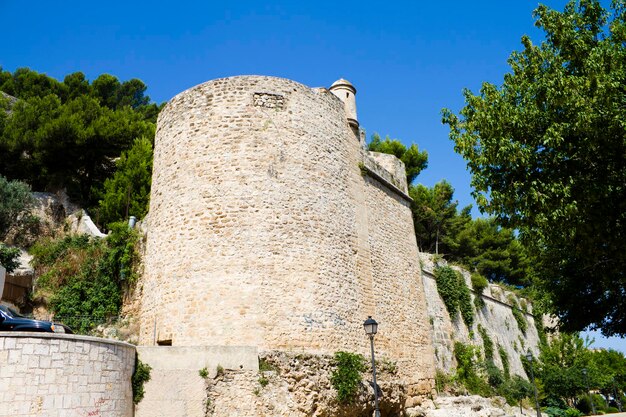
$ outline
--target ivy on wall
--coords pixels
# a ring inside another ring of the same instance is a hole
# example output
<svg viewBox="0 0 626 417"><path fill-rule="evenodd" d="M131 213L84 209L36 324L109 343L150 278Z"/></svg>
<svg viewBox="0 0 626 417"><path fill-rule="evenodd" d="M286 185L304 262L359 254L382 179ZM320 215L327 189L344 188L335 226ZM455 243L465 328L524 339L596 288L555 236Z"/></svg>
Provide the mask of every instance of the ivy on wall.
<svg viewBox="0 0 626 417"><path fill-rule="evenodd" d="M471 331L474 320L474 309L472 305L470 290L466 284L462 274L447 266L439 266L434 270L434 274L437 285L438 292L442 299L451 318L454 319L459 312L463 320L467 327Z"/></svg>

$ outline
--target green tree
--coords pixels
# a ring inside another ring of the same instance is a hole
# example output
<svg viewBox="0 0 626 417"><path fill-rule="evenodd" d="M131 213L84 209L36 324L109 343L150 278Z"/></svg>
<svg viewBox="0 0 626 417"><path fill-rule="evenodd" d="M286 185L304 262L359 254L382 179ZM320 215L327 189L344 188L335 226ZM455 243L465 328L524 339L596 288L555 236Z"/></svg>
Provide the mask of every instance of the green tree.
<svg viewBox="0 0 626 417"><path fill-rule="evenodd" d="M19 101L15 104L0 133L0 149L6 157L0 161L0 173L24 180L37 190L66 188L70 196L80 203L93 206L97 201L93 191L100 188L105 180L114 172L114 159L120 156L121 152L129 148L137 137L154 137L154 125L143 120L143 115L127 107L115 111L100 105L97 99L82 95L65 103L55 94Z"/></svg>
<svg viewBox="0 0 626 417"><path fill-rule="evenodd" d="M626 3L622 0L613 1L611 15L596 0L570 0L562 13L541 5L535 11L536 25L545 31L546 40L537 46L526 36L522 37L523 50L512 54L508 62L511 67L501 86L484 83L478 95L464 90L466 104L458 116L447 110L443 110L443 121L449 125L456 151L464 157L472 174L474 194L481 209L495 216L501 225L519 230L521 236L539 256L537 265L544 290L549 293L563 329L600 328L604 334L626 334L626 305L622 302L626 287L626 108Z"/></svg>
<svg viewBox="0 0 626 417"><path fill-rule="evenodd" d="M99 204L98 214L99 222L103 224L125 220L131 215L141 219L146 215L148 208L151 180L153 154L151 141L146 138L141 138L135 141L131 149L123 153L116 163L116 171L113 176L105 180L103 194Z"/></svg>
<svg viewBox="0 0 626 417"><path fill-rule="evenodd" d="M556 400L563 399L572 407L577 396L587 390L583 373L583 369L587 369L591 388L595 388L598 384L597 381L600 375L591 358L591 353L588 349L588 343L577 334L562 333L551 339L549 344L540 345L540 354L537 362L537 376L540 380L546 397ZM526 359L522 357L523 362L528 365Z"/></svg>
<svg viewBox="0 0 626 417"><path fill-rule="evenodd" d="M405 164L407 179L407 184L411 184L421 171L427 167L428 155L427 151L420 151L417 145L413 144L408 148L397 139L390 139L388 135L383 141L376 132L368 145L368 150L371 151L395 155L399 159Z"/></svg>
<svg viewBox="0 0 626 417"><path fill-rule="evenodd" d="M491 281L505 282L512 285L528 285L528 260L523 247L514 234L512 230L499 227L493 218L486 219L478 218L466 223L464 228L455 236L453 241L449 243L450 253L449 259L463 264L473 271L477 271Z"/></svg>
<svg viewBox="0 0 626 417"><path fill-rule="evenodd" d="M470 212L472 206L468 206L458 212L458 202L453 200L454 188L444 180L429 188L421 184L409 187L409 194L413 201L411 206L418 245L420 250L431 253L449 252L450 243L454 241L457 235L471 219Z"/></svg>
<svg viewBox="0 0 626 417"><path fill-rule="evenodd" d="M9 231L14 227L18 226L23 218L29 214L34 202L33 198L30 191L30 187L25 183L17 181L9 181L0 174L0 240L4 239Z"/></svg>

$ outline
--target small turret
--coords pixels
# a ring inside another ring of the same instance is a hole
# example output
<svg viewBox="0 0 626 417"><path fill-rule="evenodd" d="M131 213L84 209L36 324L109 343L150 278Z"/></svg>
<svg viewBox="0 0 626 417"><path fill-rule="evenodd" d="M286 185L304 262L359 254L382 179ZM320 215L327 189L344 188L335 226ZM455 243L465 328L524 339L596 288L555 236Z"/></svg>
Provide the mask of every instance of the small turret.
<svg viewBox="0 0 626 417"><path fill-rule="evenodd" d="M348 81L342 78L334 82L329 89L329 90L343 102L347 118L350 125L355 131L358 131L359 124L357 119L356 102L355 98L356 90L354 86Z"/></svg>

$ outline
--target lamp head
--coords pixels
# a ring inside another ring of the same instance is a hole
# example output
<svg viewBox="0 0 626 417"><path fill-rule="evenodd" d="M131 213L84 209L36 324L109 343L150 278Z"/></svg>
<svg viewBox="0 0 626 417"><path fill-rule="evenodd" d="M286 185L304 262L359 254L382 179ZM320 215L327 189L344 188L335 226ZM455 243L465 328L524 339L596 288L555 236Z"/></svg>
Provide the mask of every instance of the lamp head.
<svg viewBox="0 0 626 417"><path fill-rule="evenodd" d="M363 324L365 331L368 336L374 336L377 332L378 323L370 316L368 316L368 318Z"/></svg>

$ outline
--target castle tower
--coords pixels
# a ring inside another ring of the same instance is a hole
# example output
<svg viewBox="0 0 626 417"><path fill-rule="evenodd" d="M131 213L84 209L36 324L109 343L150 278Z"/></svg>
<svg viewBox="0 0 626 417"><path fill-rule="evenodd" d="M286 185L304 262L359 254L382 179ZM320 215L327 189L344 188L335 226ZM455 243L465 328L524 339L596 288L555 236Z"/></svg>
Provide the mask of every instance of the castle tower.
<svg viewBox="0 0 626 417"><path fill-rule="evenodd" d="M259 76L241 76L210 81L183 92L172 99L160 112L155 136L154 161L144 271L142 280L140 344L170 344L174 346L255 346L263 350L293 350L333 354L339 350L368 353L362 322L370 314L380 323L377 346L381 355L394 359L410 383L426 382L422 389L428 391L434 374L434 362L409 197L399 183L354 140L354 128L357 124L353 85L342 79L331 88L311 88L287 79ZM405 177L403 164L398 160L400 176Z"/></svg>
<svg viewBox="0 0 626 417"><path fill-rule="evenodd" d="M342 78L333 83L329 89L329 90L343 102L347 118L350 125L355 132L358 132L359 123L357 118L356 103L355 94L356 96L356 89L350 82Z"/></svg>

